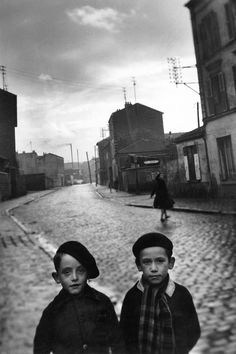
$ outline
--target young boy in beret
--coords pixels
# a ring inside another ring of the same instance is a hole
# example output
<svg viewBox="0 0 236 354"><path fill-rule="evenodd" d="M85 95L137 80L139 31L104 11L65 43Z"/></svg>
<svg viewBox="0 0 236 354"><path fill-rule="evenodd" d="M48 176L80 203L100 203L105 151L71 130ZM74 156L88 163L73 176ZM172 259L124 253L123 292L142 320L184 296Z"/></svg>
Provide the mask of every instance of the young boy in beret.
<svg viewBox="0 0 236 354"><path fill-rule="evenodd" d="M183 286L171 280L168 273L169 269L173 268L175 260L172 256L173 244L166 236L160 233L149 233L140 237L134 244L132 248L138 270L143 273L141 279L127 292L122 306L121 317L121 326L126 345L127 353L132 354L187 354L193 348L200 336L200 327L196 311L189 291Z"/></svg>
<svg viewBox="0 0 236 354"><path fill-rule="evenodd" d="M87 280L95 278L100 274L94 258L85 246L76 241L70 241L62 244L58 249L53 260L56 271L52 275L57 284L61 284L62 289L59 293L43 312L42 316L36 330L34 341L34 354L75 354L84 353L93 354L118 353L123 354L123 349L122 342L118 326L118 322L113 305L108 297L87 284Z"/></svg>

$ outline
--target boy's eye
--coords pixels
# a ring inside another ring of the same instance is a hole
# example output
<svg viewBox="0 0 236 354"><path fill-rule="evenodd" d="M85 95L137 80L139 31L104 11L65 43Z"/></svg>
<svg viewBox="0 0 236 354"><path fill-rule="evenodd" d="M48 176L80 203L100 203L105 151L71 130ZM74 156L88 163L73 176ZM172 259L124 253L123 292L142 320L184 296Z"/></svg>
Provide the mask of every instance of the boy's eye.
<svg viewBox="0 0 236 354"><path fill-rule="evenodd" d="M143 264L146 265L150 264L152 262L149 260L143 260Z"/></svg>
<svg viewBox="0 0 236 354"><path fill-rule="evenodd" d="M78 268L77 271L79 274L83 274L85 272L85 268L81 267L82 268Z"/></svg>
<svg viewBox="0 0 236 354"><path fill-rule="evenodd" d="M64 269L62 272L63 274L68 275L71 273L71 270L67 269Z"/></svg>

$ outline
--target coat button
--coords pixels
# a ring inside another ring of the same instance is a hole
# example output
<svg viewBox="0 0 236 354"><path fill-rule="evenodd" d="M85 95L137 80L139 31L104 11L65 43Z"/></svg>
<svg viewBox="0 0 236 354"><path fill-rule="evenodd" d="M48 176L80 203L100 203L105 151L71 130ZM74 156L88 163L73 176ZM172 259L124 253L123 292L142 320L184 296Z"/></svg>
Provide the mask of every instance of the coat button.
<svg viewBox="0 0 236 354"><path fill-rule="evenodd" d="M83 350L87 350L88 347L87 344L83 344Z"/></svg>

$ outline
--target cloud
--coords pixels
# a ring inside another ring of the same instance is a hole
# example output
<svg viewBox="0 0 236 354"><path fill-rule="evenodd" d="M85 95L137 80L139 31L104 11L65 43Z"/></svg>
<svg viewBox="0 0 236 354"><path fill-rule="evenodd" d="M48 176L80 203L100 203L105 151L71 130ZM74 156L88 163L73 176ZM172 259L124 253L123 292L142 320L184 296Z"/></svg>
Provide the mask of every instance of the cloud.
<svg viewBox="0 0 236 354"><path fill-rule="evenodd" d="M48 74L42 74L44 73L40 74L38 78L43 81L51 81L52 79L52 77Z"/></svg>
<svg viewBox="0 0 236 354"><path fill-rule="evenodd" d="M127 17L127 15L119 13L119 12L111 8L107 8L97 9L93 7L89 6L84 6L67 12L68 16L75 22L79 24L85 26L89 26L104 29L109 31L116 32L118 26L122 23L123 19Z"/></svg>

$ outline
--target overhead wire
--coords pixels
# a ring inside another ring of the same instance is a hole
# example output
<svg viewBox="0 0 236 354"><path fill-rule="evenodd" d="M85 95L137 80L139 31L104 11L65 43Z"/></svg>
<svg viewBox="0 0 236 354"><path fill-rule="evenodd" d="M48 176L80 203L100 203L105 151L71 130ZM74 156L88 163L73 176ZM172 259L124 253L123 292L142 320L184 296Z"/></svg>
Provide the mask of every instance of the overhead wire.
<svg viewBox="0 0 236 354"><path fill-rule="evenodd" d="M42 74L37 74L30 72L12 68L7 67L7 71L11 73L11 72L22 77L27 77L25 78L35 80L39 83L46 83L48 84L53 83L51 84L56 83L70 86L75 87L79 87L84 89L107 90L107 89L112 90L116 89L115 90L119 89L120 91L120 86L116 85L108 84L98 84L96 85L88 81L78 82L55 77L50 75L50 74L46 74L40 73ZM40 75L44 75L46 76L48 75L48 78L42 79L44 78L40 78Z"/></svg>

